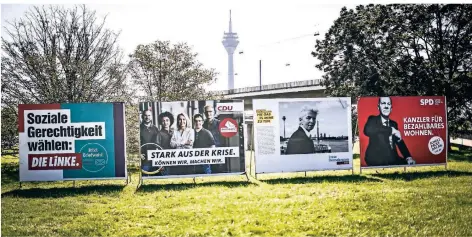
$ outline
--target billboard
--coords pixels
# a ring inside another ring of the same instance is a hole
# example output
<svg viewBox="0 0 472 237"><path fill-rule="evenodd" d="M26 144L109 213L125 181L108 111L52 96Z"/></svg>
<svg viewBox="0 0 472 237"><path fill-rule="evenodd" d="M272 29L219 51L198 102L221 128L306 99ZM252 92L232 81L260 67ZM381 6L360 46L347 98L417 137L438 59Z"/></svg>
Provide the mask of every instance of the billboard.
<svg viewBox="0 0 472 237"><path fill-rule="evenodd" d="M420 96L404 97L394 96L392 97L360 97L358 104L358 116L360 143L361 167L381 167L415 165L442 164L446 163L447 153L447 128L446 105L446 98L442 96Z"/></svg>
<svg viewBox="0 0 472 237"><path fill-rule="evenodd" d="M213 100L209 101L147 102L139 103L140 121L140 135L141 171L143 179L157 178L186 177L231 174L241 174L245 172L244 131L244 104L242 100Z"/></svg>
<svg viewBox="0 0 472 237"><path fill-rule="evenodd" d="M48 181L93 179L126 179L127 175L125 153L125 112L123 103L68 103L64 104L19 104L19 143L20 165L20 181Z"/></svg>
<svg viewBox="0 0 472 237"><path fill-rule="evenodd" d="M290 172L324 170L352 169L352 142L351 119L351 98L304 98L302 99L261 99L253 100L254 120L254 135L256 162L256 173Z"/></svg>

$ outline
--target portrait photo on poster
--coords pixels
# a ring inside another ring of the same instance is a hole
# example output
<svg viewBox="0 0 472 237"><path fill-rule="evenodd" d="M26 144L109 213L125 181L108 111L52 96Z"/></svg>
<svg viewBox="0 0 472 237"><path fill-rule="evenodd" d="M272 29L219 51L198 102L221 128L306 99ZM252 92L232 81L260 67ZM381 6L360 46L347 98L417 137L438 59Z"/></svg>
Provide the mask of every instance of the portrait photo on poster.
<svg viewBox="0 0 472 237"><path fill-rule="evenodd" d="M393 106L392 99L389 97L379 97L378 106L379 115L371 115L368 119L363 131L366 136L370 138L365 157L366 164L373 166L388 165L395 165L414 164L415 162L411 156L408 148L402 136L397 122L390 118ZM396 149L398 148L403 157L400 157Z"/></svg>
<svg viewBox="0 0 472 237"><path fill-rule="evenodd" d="M350 108L345 100L339 99L340 100L318 101L301 101L279 102L279 109L280 153L282 155L308 154L313 153L326 153L349 152L349 130L348 126L347 113Z"/></svg>

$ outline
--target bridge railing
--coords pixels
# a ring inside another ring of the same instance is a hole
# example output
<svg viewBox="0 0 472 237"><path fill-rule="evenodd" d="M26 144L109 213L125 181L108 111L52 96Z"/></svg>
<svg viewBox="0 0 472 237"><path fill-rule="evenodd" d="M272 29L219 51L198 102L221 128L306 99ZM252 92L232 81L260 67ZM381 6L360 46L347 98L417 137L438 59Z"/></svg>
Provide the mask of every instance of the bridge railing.
<svg viewBox="0 0 472 237"><path fill-rule="evenodd" d="M320 86L324 80L325 79L314 79L312 80L297 81L282 83L272 84L260 86L247 87L243 88L239 88L228 90L224 90L216 91L212 92L217 95L223 95L236 94L263 91L271 90L284 89L312 86Z"/></svg>

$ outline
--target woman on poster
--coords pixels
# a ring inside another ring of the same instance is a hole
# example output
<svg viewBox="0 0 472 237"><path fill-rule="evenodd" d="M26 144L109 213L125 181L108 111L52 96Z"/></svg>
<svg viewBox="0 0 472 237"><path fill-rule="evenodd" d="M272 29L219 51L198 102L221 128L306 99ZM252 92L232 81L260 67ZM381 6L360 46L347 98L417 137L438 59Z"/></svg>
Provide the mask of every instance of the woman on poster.
<svg viewBox="0 0 472 237"><path fill-rule="evenodd" d="M170 145L172 148L181 149L189 149L193 148L194 136L194 130L190 127L190 123L188 117L188 116L183 113L181 113L177 115L177 129L173 134L171 140Z"/></svg>

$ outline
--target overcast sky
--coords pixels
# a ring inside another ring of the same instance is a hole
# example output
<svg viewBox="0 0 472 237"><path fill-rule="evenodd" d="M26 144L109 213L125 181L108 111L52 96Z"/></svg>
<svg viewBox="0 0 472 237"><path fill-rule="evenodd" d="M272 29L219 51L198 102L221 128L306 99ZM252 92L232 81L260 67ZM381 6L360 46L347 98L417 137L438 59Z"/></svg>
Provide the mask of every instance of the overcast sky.
<svg viewBox="0 0 472 237"><path fill-rule="evenodd" d="M262 60L262 84L268 84L321 78L322 73L314 67L317 62L310 54L314 48L316 38L321 39L337 18L342 7L352 8L361 3L366 4L366 1L353 3L346 1L333 0L323 3L305 0L270 1L266 0L248 1L203 0L199 1L187 0L159 1L145 2L141 0L127 1L118 0L119 4L114 1L101 1L97 4L92 0L75 0L61 1L57 0L52 2L85 3L102 17L108 14L107 27L117 31L122 31L118 42L127 55L133 51L137 45L149 43L155 40L169 40L173 42L186 42L192 46L194 51L199 54L198 59L207 67L215 68L219 75L216 84L208 89L215 90L227 89L227 54L222 44L223 33L228 30L229 10L232 9L233 31L238 34L240 42L235 54L234 63L236 88L259 85L259 60ZM32 5L23 4L7 5L2 3L1 16L1 22L3 27L6 20L10 21L23 15ZM30 0L26 3L34 3L41 2ZM314 32L319 32L320 36L313 36ZM2 26L2 36L4 31ZM238 53L243 50L243 54Z"/></svg>
<svg viewBox="0 0 472 237"><path fill-rule="evenodd" d="M173 42L188 42L199 55L198 59L207 67L215 68L219 74L217 83L210 89L227 89L227 54L222 44L223 33L228 30L229 10L232 9L233 31L238 34L240 43L235 54L234 64L235 70L235 88L259 85L259 59L262 59L262 83L267 84L320 78L321 74L315 67L316 61L310 54L314 47L315 41L314 33L318 31L322 35L326 32L338 16L341 8L347 4L327 4L312 3L305 1L291 1L274 3L265 1L218 1L163 1L158 4L143 3L139 4L86 4L89 8L96 10L99 16L104 16L108 14L107 23L108 28L121 32L119 43L127 55L133 51L137 45L149 43L155 40L169 40ZM1 17L3 27L6 20L10 21L23 15L32 5L23 4L10 5L2 4ZM245 53L239 55L240 50ZM356 6L351 4L347 7ZM2 36L4 31L2 26Z"/></svg>

